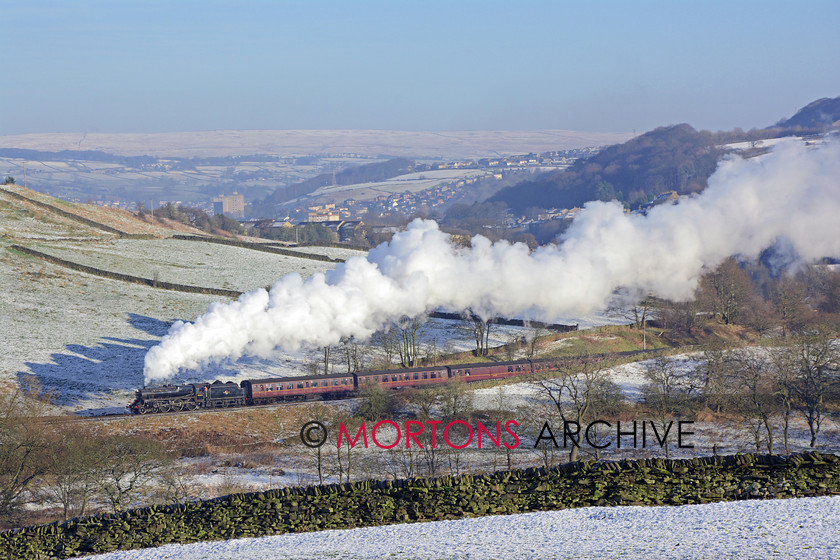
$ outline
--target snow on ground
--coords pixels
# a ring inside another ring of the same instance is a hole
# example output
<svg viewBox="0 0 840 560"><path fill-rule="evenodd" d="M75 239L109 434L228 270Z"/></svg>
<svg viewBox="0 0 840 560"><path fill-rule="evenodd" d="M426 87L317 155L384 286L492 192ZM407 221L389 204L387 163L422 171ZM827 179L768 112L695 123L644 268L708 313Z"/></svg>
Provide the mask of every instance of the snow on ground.
<svg viewBox="0 0 840 560"><path fill-rule="evenodd" d="M100 242L83 242L39 243L30 245L35 249L60 258L105 270L168 282L196 286L248 291L269 286L287 274L295 272L307 277L319 272L325 272L334 267L334 263L292 257L222 245L175 239L138 240L134 239L114 239Z"/></svg>
<svg viewBox="0 0 840 560"><path fill-rule="evenodd" d="M44 389L55 393L57 404L71 409L126 405L135 388L143 385L142 365L145 352L165 334L171 321L182 318L193 318L204 311L216 297L172 292L102 278L68 270L34 258L22 258L0 250L0 292L14 296L3 303L0 313L0 330L3 334L3 351L0 355L0 382L33 375Z"/></svg>
<svg viewBox="0 0 840 560"><path fill-rule="evenodd" d="M840 557L840 496L761 501L745 501L671 507L595 507L558 511L330 531L184 545L169 545L153 549L117 552L90 557L97 560L161 560L165 559L266 560L324 558L360 559L507 559L654 558L658 559L717 558L742 559L771 558L824 559Z"/></svg>
<svg viewBox="0 0 840 560"><path fill-rule="evenodd" d="M366 257L366 252L361 250L337 247L307 246L283 246L283 250L312 254L324 255L334 259L339 259L346 260L355 257Z"/></svg>

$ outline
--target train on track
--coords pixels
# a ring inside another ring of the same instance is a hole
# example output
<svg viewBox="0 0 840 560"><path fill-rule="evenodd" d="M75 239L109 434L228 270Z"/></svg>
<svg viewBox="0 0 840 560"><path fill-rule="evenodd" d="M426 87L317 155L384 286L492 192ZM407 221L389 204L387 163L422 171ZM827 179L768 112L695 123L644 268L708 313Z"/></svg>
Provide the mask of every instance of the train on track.
<svg viewBox="0 0 840 560"><path fill-rule="evenodd" d="M128 407L132 414L142 414L249 406L307 399L335 399L351 397L363 388L375 385L390 389L440 385L451 379L459 379L465 382L472 382L513 377L570 368L588 361L592 363L602 361L608 355L464 364L308 376L268 378L242 381L239 385L233 382L196 383L143 388L136 391L136 398ZM639 354L645 351L630 351L610 355L615 357Z"/></svg>

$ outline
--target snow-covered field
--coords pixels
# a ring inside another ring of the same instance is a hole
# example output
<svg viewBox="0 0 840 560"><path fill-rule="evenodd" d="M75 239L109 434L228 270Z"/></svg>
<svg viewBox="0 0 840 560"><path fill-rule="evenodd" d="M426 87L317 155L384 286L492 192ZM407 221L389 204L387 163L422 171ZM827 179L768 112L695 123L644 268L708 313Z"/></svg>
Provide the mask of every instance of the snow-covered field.
<svg viewBox="0 0 840 560"><path fill-rule="evenodd" d="M90 557L99 560L204 560L263 560L337 558L352 560L387 558L398 559L581 559L585 558L718 559L824 559L840 557L840 496L762 501L745 501L671 507L597 507L535 513L309 533L184 545L169 545L153 549L118 552Z"/></svg>
<svg viewBox="0 0 840 560"><path fill-rule="evenodd" d="M95 242L81 242L41 243L30 245L34 249L74 262L110 271L180 284L248 291L269 286L282 276L295 272L307 277L318 272L324 272L334 267L333 263L261 252L230 246L175 239L138 240L134 239L115 239Z"/></svg>
<svg viewBox="0 0 840 560"><path fill-rule="evenodd" d="M407 192L417 193L449 183L453 183L457 180L488 175L486 170L456 169L407 174L385 181L344 185L335 185L322 187L302 198L318 200L322 199L329 200L345 198L352 198L356 200L369 200L384 195ZM340 198L336 195L342 194Z"/></svg>
<svg viewBox="0 0 840 560"><path fill-rule="evenodd" d="M346 260L353 257L360 256L365 256L365 252L360 250L335 247L305 246L295 246L285 247L281 247L286 250L299 252L303 253L323 255L335 259L339 259Z"/></svg>

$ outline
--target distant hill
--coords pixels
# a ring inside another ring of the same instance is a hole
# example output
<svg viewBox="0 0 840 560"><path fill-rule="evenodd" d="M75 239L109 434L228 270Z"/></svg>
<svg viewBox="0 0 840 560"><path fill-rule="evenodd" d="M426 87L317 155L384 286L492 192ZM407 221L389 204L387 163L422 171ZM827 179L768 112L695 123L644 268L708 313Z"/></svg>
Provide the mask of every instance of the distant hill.
<svg viewBox="0 0 840 560"><path fill-rule="evenodd" d="M672 190L685 194L702 190L715 168L722 151L716 147L712 134L697 131L687 124L661 127L637 137L625 143L605 148L593 157L578 161L567 170L552 172L502 190L489 200L505 202L509 207L520 212L530 207L553 208L565 208L578 207L591 200L618 200L632 207L645 203L661 192Z"/></svg>
<svg viewBox="0 0 840 560"><path fill-rule="evenodd" d="M404 158L396 158L383 162L368 164L350 168L334 173L324 173L312 178L277 189L269 195L260 203L255 204L253 212L259 214L259 210L267 206L271 208L275 205L280 204L311 193L322 187L334 184L339 185L348 185L386 180L404 174L412 172L415 165L414 161Z"/></svg>
<svg viewBox="0 0 840 560"><path fill-rule="evenodd" d="M788 119L783 119L770 128L792 129L806 131L813 131L820 132L833 128L840 127L840 97L834 98L823 98L810 103Z"/></svg>

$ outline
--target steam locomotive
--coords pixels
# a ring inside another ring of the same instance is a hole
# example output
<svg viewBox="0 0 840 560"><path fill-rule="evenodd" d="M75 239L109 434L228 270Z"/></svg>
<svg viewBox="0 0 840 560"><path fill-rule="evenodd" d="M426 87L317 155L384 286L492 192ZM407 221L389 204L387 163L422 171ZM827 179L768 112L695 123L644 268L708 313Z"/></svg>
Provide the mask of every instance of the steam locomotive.
<svg viewBox="0 0 840 560"><path fill-rule="evenodd" d="M501 379L568 368L588 361L592 363L606 359L606 354L594 356L465 364L371 371L353 373L271 378L242 381L239 385L233 382L193 383L184 385L145 387L136 391L136 398L128 407L133 414L141 414L188 410L239 407L306 399L334 399L350 397L363 388L375 385L390 389L430 386L446 383L450 379L459 379L465 382L474 382L493 379ZM644 351L621 352L613 356L638 354Z"/></svg>

